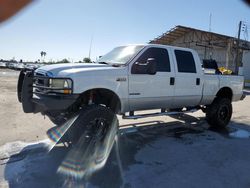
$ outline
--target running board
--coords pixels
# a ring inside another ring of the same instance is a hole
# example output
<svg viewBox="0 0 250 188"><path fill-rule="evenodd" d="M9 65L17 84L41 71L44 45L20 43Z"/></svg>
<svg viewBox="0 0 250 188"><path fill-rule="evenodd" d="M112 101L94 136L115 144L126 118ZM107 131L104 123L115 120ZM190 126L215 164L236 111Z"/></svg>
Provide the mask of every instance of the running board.
<svg viewBox="0 0 250 188"><path fill-rule="evenodd" d="M193 113L201 109L191 109L193 110L183 111L177 112L179 111L173 112L163 112L151 113L147 114L135 115L132 116L128 115L129 116L123 115L122 118L125 119L139 119L151 117L161 116L172 115L182 114L189 113Z"/></svg>

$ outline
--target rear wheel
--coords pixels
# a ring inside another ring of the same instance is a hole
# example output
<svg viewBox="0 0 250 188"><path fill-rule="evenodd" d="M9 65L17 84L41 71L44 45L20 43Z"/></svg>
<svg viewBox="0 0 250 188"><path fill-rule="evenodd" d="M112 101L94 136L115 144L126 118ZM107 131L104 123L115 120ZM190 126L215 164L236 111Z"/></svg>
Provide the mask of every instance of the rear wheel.
<svg viewBox="0 0 250 188"><path fill-rule="evenodd" d="M216 98L213 102L206 110L206 119L208 123L211 127L214 127L225 128L228 124L231 118L232 114L232 107L231 100L227 98Z"/></svg>

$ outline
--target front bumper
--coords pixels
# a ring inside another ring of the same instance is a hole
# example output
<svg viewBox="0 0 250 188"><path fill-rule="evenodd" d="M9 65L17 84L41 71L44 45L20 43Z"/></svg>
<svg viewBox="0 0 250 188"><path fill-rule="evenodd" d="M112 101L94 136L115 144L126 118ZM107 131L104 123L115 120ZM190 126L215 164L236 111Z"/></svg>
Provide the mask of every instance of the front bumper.
<svg viewBox="0 0 250 188"><path fill-rule="evenodd" d="M32 98L32 102L35 107L34 108L34 112L39 112L53 110L65 110L69 107L76 101L79 96L80 95L75 95L71 94L67 96L54 96L38 95L34 95L36 96Z"/></svg>
<svg viewBox="0 0 250 188"><path fill-rule="evenodd" d="M61 94L50 92L41 92L41 90L38 91L36 86L34 86L34 81L35 77L33 71L22 70L20 73L17 87L18 99L22 104L23 110L26 113L34 113L43 112L47 111L60 110L60 111L65 110L69 107L76 101L79 96L78 94Z"/></svg>

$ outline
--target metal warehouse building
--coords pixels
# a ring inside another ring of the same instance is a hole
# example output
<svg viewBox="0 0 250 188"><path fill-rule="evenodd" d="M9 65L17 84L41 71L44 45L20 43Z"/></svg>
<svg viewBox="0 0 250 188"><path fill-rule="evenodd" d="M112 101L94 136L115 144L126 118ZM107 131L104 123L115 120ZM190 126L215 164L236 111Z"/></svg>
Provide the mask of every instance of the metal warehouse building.
<svg viewBox="0 0 250 188"><path fill-rule="evenodd" d="M170 45L191 48L197 51L201 59L213 59L217 61L219 67L223 66L235 72L236 66L237 42L237 38L232 37L211 32L205 31L179 25L174 28L151 41L148 43L159 44ZM244 73L245 79L250 80L250 56L248 52L250 52L250 41L239 40L239 62L238 66L243 66Z"/></svg>

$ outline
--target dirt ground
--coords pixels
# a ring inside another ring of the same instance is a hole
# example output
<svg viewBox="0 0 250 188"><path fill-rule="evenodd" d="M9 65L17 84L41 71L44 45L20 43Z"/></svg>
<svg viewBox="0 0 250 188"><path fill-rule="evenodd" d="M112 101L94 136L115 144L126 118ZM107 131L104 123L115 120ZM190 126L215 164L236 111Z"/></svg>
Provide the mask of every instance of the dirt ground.
<svg viewBox="0 0 250 188"><path fill-rule="evenodd" d="M0 87L1 91L0 96L0 125L1 129L0 134L0 145L3 145L5 143L19 140L24 141L36 141L41 140L46 138L46 131L53 125L50 121L39 114L26 114L23 112L21 103L18 102L16 90L17 85L18 73L20 72L6 69L0 69Z"/></svg>

